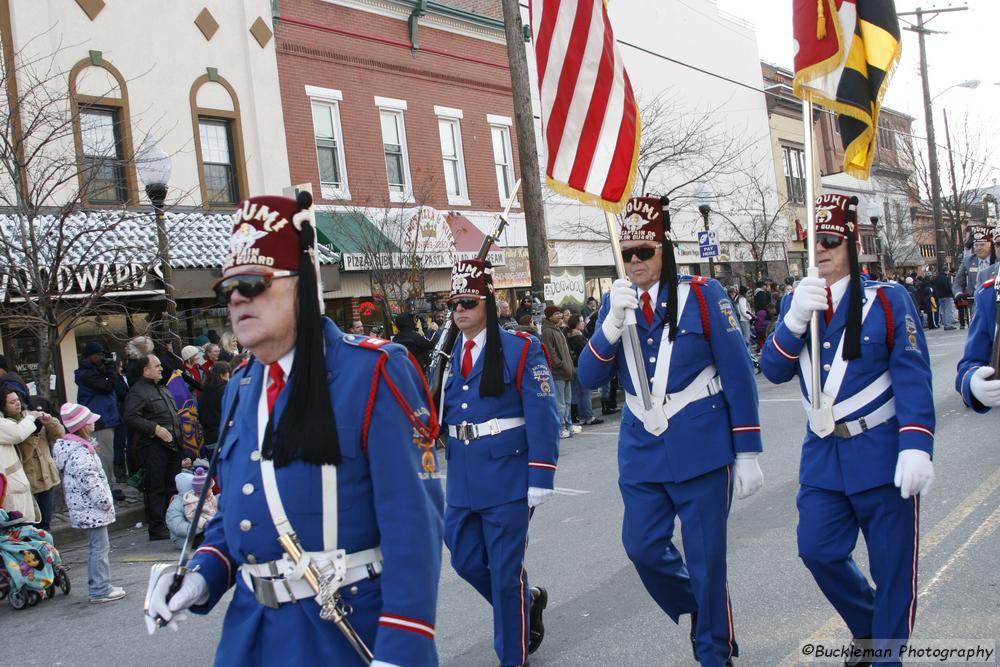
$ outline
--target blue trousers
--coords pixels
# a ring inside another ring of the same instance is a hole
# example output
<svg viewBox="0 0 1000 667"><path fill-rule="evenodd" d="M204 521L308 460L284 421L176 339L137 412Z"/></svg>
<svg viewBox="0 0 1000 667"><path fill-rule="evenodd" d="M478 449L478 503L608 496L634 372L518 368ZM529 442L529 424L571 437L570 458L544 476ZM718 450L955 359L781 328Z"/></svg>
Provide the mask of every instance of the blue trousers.
<svg viewBox="0 0 1000 667"><path fill-rule="evenodd" d="M699 660L703 666L722 666L729 657L738 656L726 571L726 531L732 491L730 465L687 481L678 483L642 482L620 479L619 484L625 506L622 536L624 547L648 592L665 613L677 623L681 615L697 611L696 644ZM675 519L679 515L686 562L672 542Z"/></svg>
<svg viewBox="0 0 1000 667"><path fill-rule="evenodd" d="M448 506L445 512L444 541L451 553L451 563L458 574L475 588L493 607L494 629L494 647L502 665L520 665L528 661L529 618L530 596L526 571L523 564L527 543L529 513L526 498L477 512L466 508Z"/></svg>
<svg viewBox="0 0 1000 667"><path fill-rule="evenodd" d="M904 501L894 485L886 485L855 494L850 494L806 486L800 488L797 499L799 518L797 533L799 555L824 594L846 623L854 638L875 638L874 648L894 647L906 642L911 633L916 611L917 564L919 531L919 500L916 496ZM864 534L868 549L870 569L875 584L874 589L852 558L860 530ZM899 664L890 661L875 664Z"/></svg>

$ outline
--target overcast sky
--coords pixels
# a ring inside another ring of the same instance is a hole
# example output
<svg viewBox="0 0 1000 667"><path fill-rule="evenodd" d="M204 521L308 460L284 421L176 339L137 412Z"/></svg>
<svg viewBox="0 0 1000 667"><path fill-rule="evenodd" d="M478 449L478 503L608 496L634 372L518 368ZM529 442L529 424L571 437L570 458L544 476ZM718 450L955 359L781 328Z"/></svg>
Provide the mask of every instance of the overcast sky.
<svg viewBox="0 0 1000 667"><path fill-rule="evenodd" d="M935 126L941 142L942 124L941 109L946 107L953 127L957 118L967 113L974 124L990 134L994 145L1000 142L1000 85L993 84L1000 81L1000 0L969 0L962 2L947 0L896 0L897 12L906 12L921 6L925 8L968 5L968 11L941 14L927 24L927 28L948 32L926 37L931 95L936 95L953 84L976 78L982 82L977 90L954 88L935 100ZM761 59L792 69L791 0L716 0L720 10L744 19L756 27ZM887 94L886 105L919 118L913 133L924 136L922 93L919 71L919 50L917 34L904 30L902 58ZM915 22L915 16L900 17L901 27L906 28L906 21ZM687 5L699 3L703 0L675 0Z"/></svg>

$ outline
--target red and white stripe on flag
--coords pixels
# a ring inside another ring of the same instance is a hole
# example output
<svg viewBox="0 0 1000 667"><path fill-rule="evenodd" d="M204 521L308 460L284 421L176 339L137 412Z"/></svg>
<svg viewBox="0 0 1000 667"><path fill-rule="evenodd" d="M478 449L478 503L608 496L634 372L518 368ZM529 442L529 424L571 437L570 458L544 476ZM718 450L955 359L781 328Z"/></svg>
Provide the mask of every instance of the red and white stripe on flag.
<svg viewBox="0 0 1000 667"><path fill-rule="evenodd" d="M530 17L537 64L547 185L556 192L612 212L619 212L631 196L636 172L640 134L640 121L635 97L602 0L530 0Z"/></svg>

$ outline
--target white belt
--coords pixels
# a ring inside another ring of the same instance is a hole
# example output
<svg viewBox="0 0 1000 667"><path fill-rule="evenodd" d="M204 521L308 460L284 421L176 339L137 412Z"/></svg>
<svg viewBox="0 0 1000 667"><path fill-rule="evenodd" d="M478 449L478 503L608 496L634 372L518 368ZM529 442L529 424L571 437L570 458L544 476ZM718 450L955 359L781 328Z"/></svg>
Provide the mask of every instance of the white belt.
<svg viewBox="0 0 1000 667"><path fill-rule="evenodd" d="M524 425L526 420L522 417L515 418L497 418L478 424L463 422L457 425L449 425L448 431L450 436L462 440L467 444L471 440L487 436L493 436L505 431Z"/></svg>
<svg viewBox="0 0 1000 667"><path fill-rule="evenodd" d="M271 607L275 607L281 604L314 597L315 593L309 584L301 575L296 565L285 555L282 559L263 563L245 563L239 568L244 582L262 604ZM357 582L377 576L383 569L381 548L377 547L344 556L346 569L341 588ZM333 560L341 551L329 552L306 552L305 556L318 563Z"/></svg>
<svg viewBox="0 0 1000 667"><path fill-rule="evenodd" d="M693 402L722 392L722 383L713 364L701 371L689 385L680 391L666 395L663 407L664 414L668 420ZM641 398L626 391L626 403L632 413L641 419L645 409ZM702 377L711 374L708 378Z"/></svg>
<svg viewBox="0 0 1000 667"><path fill-rule="evenodd" d="M872 429L884 423L896 415L895 404L894 398L890 398L886 403L871 413L858 419L847 422L836 423L834 430L834 435L843 438L853 437Z"/></svg>

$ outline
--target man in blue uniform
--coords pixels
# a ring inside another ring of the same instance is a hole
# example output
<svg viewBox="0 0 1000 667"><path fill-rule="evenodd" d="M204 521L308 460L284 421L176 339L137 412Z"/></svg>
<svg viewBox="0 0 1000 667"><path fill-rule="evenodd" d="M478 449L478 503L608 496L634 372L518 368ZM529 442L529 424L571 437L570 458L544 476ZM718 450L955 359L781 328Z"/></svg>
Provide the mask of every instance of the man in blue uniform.
<svg viewBox="0 0 1000 667"><path fill-rule="evenodd" d="M676 623L682 614L692 613L691 639L696 658L705 666L728 665L738 655L726 573L726 528L734 484L737 497L746 497L759 490L763 478L755 457L762 450L754 373L732 305L720 283L700 277L678 276L670 240L667 198L645 197L629 201L620 235L622 254L631 280L617 279L601 307L594 335L580 357L579 378L583 387L598 388L620 373L626 392L626 410L622 416L618 455L620 487L624 502L623 544L649 594ZM651 382L652 410L647 412L639 395L629 338L622 339L626 310L636 310L641 357ZM674 519L679 515L687 563L672 543Z"/></svg>
<svg viewBox="0 0 1000 667"><path fill-rule="evenodd" d="M857 198L824 194L816 199L816 258L819 275L804 278L792 295L783 298L779 319L761 354L761 368L770 381L781 384L798 376L809 419L800 462L798 554L858 642L872 638L880 642L876 649L896 651L911 633L916 611L919 510L919 495L929 487L933 477L932 455L935 420L928 353L918 313L902 285L873 282L860 275L857 256L860 239L856 218ZM852 559L860 528L866 538L874 589ZM812 410L810 353L821 355L821 409ZM818 310L820 350L810 350L807 345L810 317Z"/></svg>
<svg viewBox="0 0 1000 667"><path fill-rule="evenodd" d="M235 587L216 654L216 665L362 665L363 661L335 624L321 619L318 601L306 578L279 543L279 535L296 534L309 563L330 576L351 611L347 620L374 655L374 665L437 665L434 622L440 563L443 500L433 447L437 421L424 382L402 346L341 332L331 320L321 317L313 229L307 212L312 198L301 192L298 201L282 197L256 197L244 202L236 217L223 275L215 288L229 309L235 334L255 356L234 374L224 396L225 433L219 441L221 500L179 591L167 601L170 576L160 578L149 601L149 614L175 624L182 610L208 614L230 587Z"/></svg>
<svg viewBox="0 0 1000 667"><path fill-rule="evenodd" d="M997 288L995 278L990 278L975 293L975 310L966 342L964 354L957 367L956 388L966 405L979 413L985 413L994 407L1000 406L1000 380L993 379L994 371L992 358L992 350L996 329Z"/></svg>
<svg viewBox="0 0 1000 667"><path fill-rule="evenodd" d="M526 334L510 333L499 326L490 266L479 260L465 260L454 265L449 303L455 324L461 332L453 351L442 394L442 429L447 429L447 506L445 514L445 539L455 571L492 604L494 616L494 646L502 666L528 665L528 655L538 649L544 635L542 612L547 603L547 593L543 588L529 587L524 565L530 512L552 495L558 454L559 423L550 369L538 340Z"/></svg>

